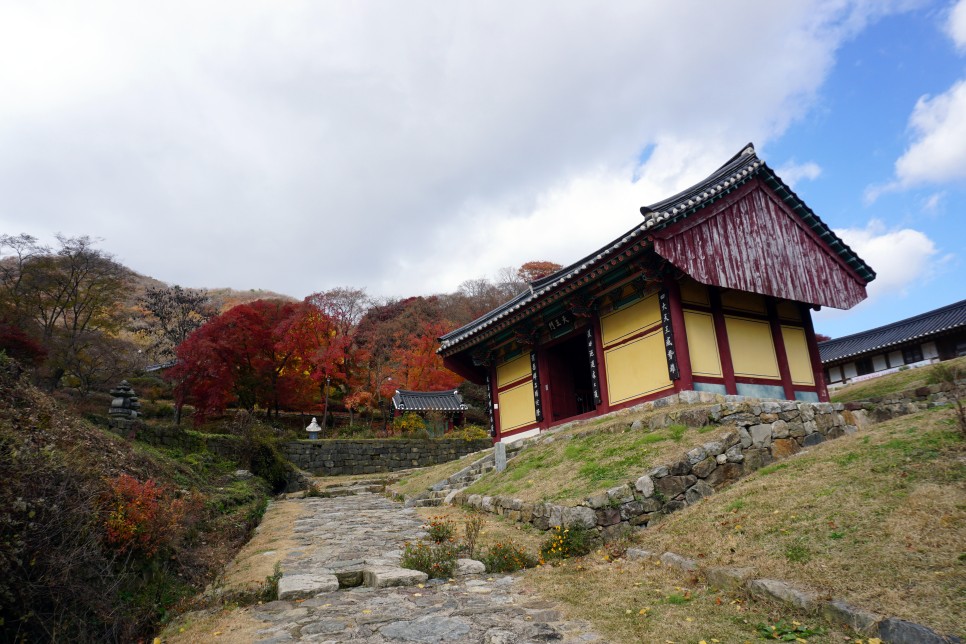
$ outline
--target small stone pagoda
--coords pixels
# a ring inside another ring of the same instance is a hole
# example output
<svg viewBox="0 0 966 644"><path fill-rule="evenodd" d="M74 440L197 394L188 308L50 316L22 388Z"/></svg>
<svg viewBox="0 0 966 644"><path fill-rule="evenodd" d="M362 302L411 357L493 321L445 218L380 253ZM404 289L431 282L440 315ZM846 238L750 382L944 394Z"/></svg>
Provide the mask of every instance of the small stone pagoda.
<svg viewBox="0 0 966 644"><path fill-rule="evenodd" d="M109 426L117 430L127 430L132 428L138 416L141 405L134 390L126 380L122 380L118 386L110 391L112 398L111 405L108 412L109 416Z"/></svg>

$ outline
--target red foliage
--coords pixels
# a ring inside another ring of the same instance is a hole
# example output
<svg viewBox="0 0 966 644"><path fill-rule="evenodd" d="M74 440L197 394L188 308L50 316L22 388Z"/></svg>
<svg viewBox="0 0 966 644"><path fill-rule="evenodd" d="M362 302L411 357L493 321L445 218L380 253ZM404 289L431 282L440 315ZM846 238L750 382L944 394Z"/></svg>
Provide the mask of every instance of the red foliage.
<svg viewBox="0 0 966 644"><path fill-rule="evenodd" d="M437 352L439 345L437 338L448 330L450 325L442 321L427 322L415 335L411 335L407 338L408 342L395 350L393 356L395 363L391 371L393 380L393 388L421 391L437 391L455 388L462 382L462 378L445 368L441 357Z"/></svg>
<svg viewBox="0 0 966 644"><path fill-rule="evenodd" d="M222 411L231 403L252 411L257 406L277 412L281 407L303 407L310 404L314 395L319 343L326 334L327 319L306 304L273 300L260 300L237 306L211 320L193 333L176 350L180 362L165 375L177 383L176 394L196 406L195 423L201 423L210 414Z"/></svg>
<svg viewBox="0 0 966 644"><path fill-rule="evenodd" d="M5 323L0 323L0 351L4 351L8 355L26 366L35 366L41 364L45 359L47 355L46 349L16 326Z"/></svg>
<svg viewBox="0 0 966 644"><path fill-rule="evenodd" d="M525 263L516 271L519 278L526 282L532 282L560 270L562 266L554 262L548 261L541 261L530 261Z"/></svg>
<svg viewBox="0 0 966 644"><path fill-rule="evenodd" d="M130 475L123 474L109 482L110 492L106 497L107 513L105 524L107 542L116 547L119 552L136 551L151 558L160 549L173 543L181 531L183 520L193 505L198 505L199 499L170 498L169 492L150 479L142 483Z"/></svg>

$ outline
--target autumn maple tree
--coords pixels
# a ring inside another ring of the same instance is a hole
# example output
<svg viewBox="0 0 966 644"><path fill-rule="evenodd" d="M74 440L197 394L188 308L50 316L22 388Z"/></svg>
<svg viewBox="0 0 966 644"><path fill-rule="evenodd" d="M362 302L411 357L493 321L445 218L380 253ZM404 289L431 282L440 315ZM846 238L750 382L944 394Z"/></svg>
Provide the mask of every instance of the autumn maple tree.
<svg viewBox="0 0 966 644"><path fill-rule="evenodd" d="M191 334L177 349L178 364L165 375L175 382L178 406L190 401L196 408L195 422L202 422L208 415L222 411L230 405L253 411L258 407L277 414L280 409L308 405L316 389L312 374L320 327L329 322L303 303L259 300L237 306L214 318Z"/></svg>
<svg viewBox="0 0 966 644"><path fill-rule="evenodd" d="M439 346L438 337L445 333L452 326L444 321L427 322L416 334L408 337L408 342L395 350L393 355L394 363L391 373L397 388L418 391L437 391L456 388L462 381L461 377L444 367L442 359L437 352Z"/></svg>

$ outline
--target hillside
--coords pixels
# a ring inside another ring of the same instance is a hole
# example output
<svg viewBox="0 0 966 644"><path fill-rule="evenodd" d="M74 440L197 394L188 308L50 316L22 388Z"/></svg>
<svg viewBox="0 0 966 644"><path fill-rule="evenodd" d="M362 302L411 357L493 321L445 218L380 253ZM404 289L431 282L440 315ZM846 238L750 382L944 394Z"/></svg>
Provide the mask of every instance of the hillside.
<svg viewBox="0 0 966 644"><path fill-rule="evenodd" d="M773 625L795 621L822 632L807 638L809 642L830 642L859 637L809 610L794 609L751 597L739 590L722 588L699 571L714 567L738 569L748 577L781 580L826 600L834 598L878 615L898 618L962 637L966 620L961 600L966 592L963 546L966 541L966 441L958 429L954 408L942 406L863 428L768 465L690 505L616 539L601 550L573 563L535 569L525 574L536 591L569 607L570 616L588 620L615 641L740 641L757 638L756 622ZM661 463L669 451L679 453L706 441L711 432L682 426L649 429L645 418L639 431L626 431L629 418L612 420L616 426L574 428L523 450L502 474L489 473L466 492L572 505L635 478L640 471ZM669 569L654 559L627 561L620 557L628 545L654 553L672 552L697 562L697 573ZM434 477L425 471L414 473L393 486L397 490L411 490L414 483L428 484ZM526 534L535 531L531 525L516 524Z"/></svg>
<svg viewBox="0 0 966 644"><path fill-rule="evenodd" d="M77 418L20 378L17 365L0 354L0 525L3 535L0 546L0 641L135 641L149 634L172 609L198 592L215 576L250 534L266 505L268 490L261 478L238 479L234 473L238 465L205 452L188 454L136 444Z"/></svg>

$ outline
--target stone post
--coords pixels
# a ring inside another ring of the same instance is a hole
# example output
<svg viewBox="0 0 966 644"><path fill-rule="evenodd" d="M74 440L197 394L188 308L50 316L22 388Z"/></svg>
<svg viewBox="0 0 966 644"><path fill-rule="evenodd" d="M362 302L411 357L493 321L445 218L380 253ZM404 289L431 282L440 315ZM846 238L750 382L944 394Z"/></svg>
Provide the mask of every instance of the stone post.
<svg viewBox="0 0 966 644"><path fill-rule="evenodd" d="M494 454L495 468L497 472L501 472L505 470L507 465L506 446L504 442L499 442L494 445Z"/></svg>

